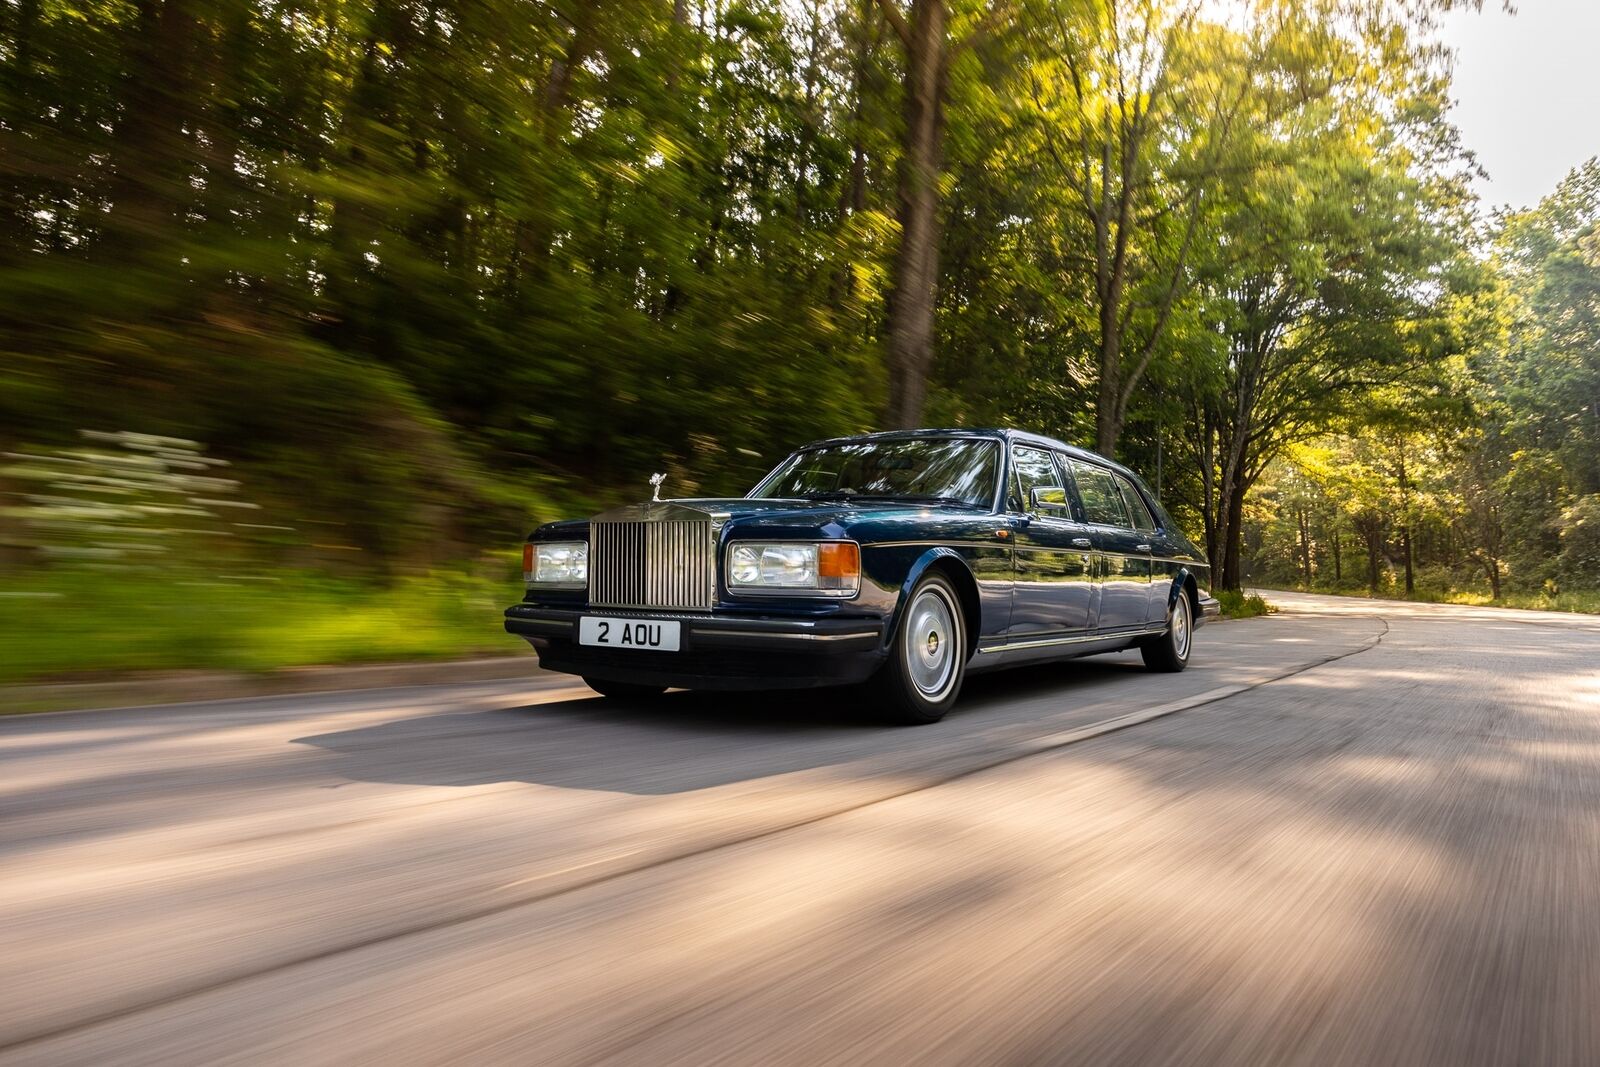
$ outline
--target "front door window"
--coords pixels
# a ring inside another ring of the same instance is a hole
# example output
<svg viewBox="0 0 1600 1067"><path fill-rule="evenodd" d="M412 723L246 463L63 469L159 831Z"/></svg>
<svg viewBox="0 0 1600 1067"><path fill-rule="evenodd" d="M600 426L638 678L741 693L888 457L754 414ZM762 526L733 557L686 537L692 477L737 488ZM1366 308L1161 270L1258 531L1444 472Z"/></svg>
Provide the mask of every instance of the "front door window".
<svg viewBox="0 0 1600 1067"><path fill-rule="evenodd" d="M1013 464L1015 475L1011 503L1011 510L1036 514L1051 514L1063 517L1067 514L1066 496L1051 456L1047 451L1018 447L1013 450Z"/></svg>

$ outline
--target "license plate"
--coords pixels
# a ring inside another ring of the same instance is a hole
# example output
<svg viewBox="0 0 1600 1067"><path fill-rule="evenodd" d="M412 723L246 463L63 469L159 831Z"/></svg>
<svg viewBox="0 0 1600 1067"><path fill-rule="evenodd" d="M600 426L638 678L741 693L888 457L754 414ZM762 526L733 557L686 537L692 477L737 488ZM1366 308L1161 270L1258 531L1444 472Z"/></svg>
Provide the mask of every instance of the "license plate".
<svg viewBox="0 0 1600 1067"><path fill-rule="evenodd" d="M678 651L680 647L680 622L664 620L641 620L585 616L580 618L579 645L666 651Z"/></svg>

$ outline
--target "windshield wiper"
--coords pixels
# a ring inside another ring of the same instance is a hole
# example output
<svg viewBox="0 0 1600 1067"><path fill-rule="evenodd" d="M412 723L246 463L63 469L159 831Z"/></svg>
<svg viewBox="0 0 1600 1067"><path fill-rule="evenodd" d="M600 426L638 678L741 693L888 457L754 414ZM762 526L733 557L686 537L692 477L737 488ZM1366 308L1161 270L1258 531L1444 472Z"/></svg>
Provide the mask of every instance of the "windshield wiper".
<svg viewBox="0 0 1600 1067"><path fill-rule="evenodd" d="M968 507L976 507L980 506L966 499L947 496L929 495L902 495L882 498L905 502L947 504Z"/></svg>

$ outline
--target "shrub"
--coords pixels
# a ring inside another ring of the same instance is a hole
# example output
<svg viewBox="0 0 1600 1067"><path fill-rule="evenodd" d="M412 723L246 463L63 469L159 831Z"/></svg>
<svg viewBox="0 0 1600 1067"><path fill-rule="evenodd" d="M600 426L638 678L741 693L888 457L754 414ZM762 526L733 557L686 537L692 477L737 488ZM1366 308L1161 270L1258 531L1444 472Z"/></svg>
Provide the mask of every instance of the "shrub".
<svg viewBox="0 0 1600 1067"><path fill-rule="evenodd" d="M1257 594L1248 594L1235 590L1222 590L1215 593L1222 606L1222 615L1231 618L1249 618L1274 613L1276 609Z"/></svg>
<svg viewBox="0 0 1600 1067"><path fill-rule="evenodd" d="M1559 571L1561 583L1566 587L1585 588L1600 587L1600 494L1593 494L1581 498L1564 512L1560 537Z"/></svg>

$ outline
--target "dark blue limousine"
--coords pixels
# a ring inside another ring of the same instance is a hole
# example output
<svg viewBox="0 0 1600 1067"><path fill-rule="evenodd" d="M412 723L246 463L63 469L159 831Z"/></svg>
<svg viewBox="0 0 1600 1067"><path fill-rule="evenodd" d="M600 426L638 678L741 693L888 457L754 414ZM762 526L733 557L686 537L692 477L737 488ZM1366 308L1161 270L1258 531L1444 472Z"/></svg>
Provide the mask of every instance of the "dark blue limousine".
<svg viewBox="0 0 1600 1067"><path fill-rule="evenodd" d="M1219 610L1208 591L1210 567L1136 474L1108 459L1053 439L1014 430L916 430L837 439L811 444L791 454L744 498L654 500L539 528L524 545L525 598L505 612L505 629L530 641L547 669L577 674L604 696L641 699L669 689L756 689L872 683L884 713L907 724L937 722L955 702L967 672L1139 647L1150 670L1181 671L1190 659L1193 630Z"/></svg>

